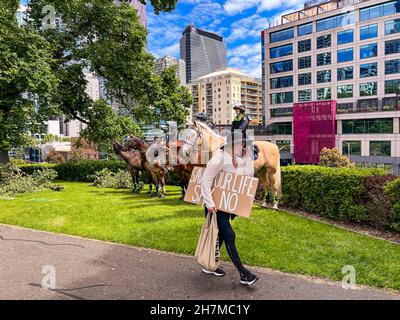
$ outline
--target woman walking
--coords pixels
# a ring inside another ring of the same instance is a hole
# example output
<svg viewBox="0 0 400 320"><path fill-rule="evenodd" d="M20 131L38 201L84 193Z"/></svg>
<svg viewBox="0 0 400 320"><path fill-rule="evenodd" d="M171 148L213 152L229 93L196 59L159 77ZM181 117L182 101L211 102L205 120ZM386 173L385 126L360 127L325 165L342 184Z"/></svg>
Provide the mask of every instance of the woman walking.
<svg viewBox="0 0 400 320"><path fill-rule="evenodd" d="M258 280L257 276L253 274L242 265L235 243L235 233L230 223L230 219L234 219L235 215L220 211L217 211L212 196L212 186L214 179L222 170L228 172L243 175L254 176L254 170L253 164L248 154L247 149L243 150L243 146L248 144L243 144L242 133L236 132L227 136L227 141L223 148L217 151L207 164L201 183L201 189L206 207L206 214L217 214L217 221L219 232L219 243L220 249L224 241L229 256L240 275L240 283L248 286L252 285ZM203 272L221 277L225 275L224 269L218 268L214 271L203 269Z"/></svg>

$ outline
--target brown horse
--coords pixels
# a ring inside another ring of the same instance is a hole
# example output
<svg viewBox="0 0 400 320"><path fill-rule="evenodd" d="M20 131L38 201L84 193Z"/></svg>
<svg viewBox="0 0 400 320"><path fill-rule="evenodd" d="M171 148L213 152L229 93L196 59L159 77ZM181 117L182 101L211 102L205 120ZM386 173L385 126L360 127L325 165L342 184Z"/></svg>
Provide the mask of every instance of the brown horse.
<svg viewBox="0 0 400 320"><path fill-rule="evenodd" d="M278 210L278 199L281 195L281 181L280 158L280 153L278 148L276 145L266 141L256 141L252 143L253 148L255 147L259 150L258 159L253 162L255 175L259 178L264 188L266 194L271 193L273 200L273 208ZM225 138L212 131L206 124L198 121L194 121L193 129L186 139L190 141L186 152L189 153L194 150L200 148L210 154L221 148L225 141ZM262 206L267 207L266 199Z"/></svg>
<svg viewBox="0 0 400 320"><path fill-rule="evenodd" d="M146 169L143 167L142 156L138 150L132 149L125 145L123 145L117 141L114 141L112 146L115 153L118 155L127 163L128 169L131 175L133 184L133 188L132 193L139 193L143 185L140 178L141 171Z"/></svg>
<svg viewBox="0 0 400 320"><path fill-rule="evenodd" d="M144 169L155 184L155 195L161 198L165 198L165 179L167 172L167 168L160 159L159 154L159 150L153 146L154 144L149 145L142 139L136 136L130 136L127 141L126 145L129 150L135 150L140 153L143 167ZM129 154L126 155L129 156Z"/></svg>

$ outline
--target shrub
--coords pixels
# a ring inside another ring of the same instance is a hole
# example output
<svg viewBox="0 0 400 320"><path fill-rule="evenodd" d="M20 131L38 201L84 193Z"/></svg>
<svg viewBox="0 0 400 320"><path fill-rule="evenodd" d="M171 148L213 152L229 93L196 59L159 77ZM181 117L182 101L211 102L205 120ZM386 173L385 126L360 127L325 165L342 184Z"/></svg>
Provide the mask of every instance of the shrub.
<svg viewBox="0 0 400 320"><path fill-rule="evenodd" d="M301 210L328 216L335 219L349 221L361 221L366 219L367 211L363 206L356 202L365 190L364 182L367 177L384 174L384 170L374 169L334 168L315 166L295 166L282 167L282 176L283 202L286 206Z"/></svg>
<svg viewBox="0 0 400 320"><path fill-rule="evenodd" d="M39 170L35 170L31 175L27 175L18 168L10 164L0 167L0 195L4 197L8 197L23 193L40 191L50 187L51 185L51 181L57 177L57 174L54 170L44 167Z"/></svg>
<svg viewBox="0 0 400 320"><path fill-rule="evenodd" d="M400 231L400 178L399 178L387 183L384 188L385 192L387 195L389 199L391 205L391 209L390 212L392 216L393 222L391 226L391 228L397 231Z"/></svg>
<svg viewBox="0 0 400 320"><path fill-rule="evenodd" d="M99 188L106 188L125 189L129 189L133 188L133 185L130 173L125 170L119 170L115 173L110 171L110 170L106 168L98 172L93 176L93 181L94 179L93 185Z"/></svg>
<svg viewBox="0 0 400 320"><path fill-rule="evenodd" d="M349 159L345 156L340 154L339 150L336 148L331 149L325 148L323 148L320 153L320 159L319 164L320 166L333 167L353 167L353 165L351 164Z"/></svg>
<svg viewBox="0 0 400 320"><path fill-rule="evenodd" d="M60 153L56 151L52 150L54 151L50 151L46 157L46 162L51 163L64 163L65 161L65 160L64 156Z"/></svg>
<svg viewBox="0 0 400 320"><path fill-rule="evenodd" d="M94 177L95 173L100 171L106 168L115 173L119 170L126 170L126 164L121 161L110 161L88 160L80 160L78 161L70 161L60 164L50 164L28 165L22 166L20 167L22 171L28 174L32 174L32 172L43 167L47 167L52 169L56 171L58 175L58 179L63 180L72 181L93 182Z"/></svg>
<svg viewBox="0 0 400 320"><path fill-rule="evenodd" d="M384 191L385 187L389 182L394 181L396 177L392 175L382 175L378 176L372 176L365 178L364 183L364 187L365 191L361 194L359 199L355 201L363 206L366 210L366 222L367 222L375 227L381 228L385 228L390 227L393 222L394 222L392 213L391 212L391 205L390 200L388 196Z"/></svg>

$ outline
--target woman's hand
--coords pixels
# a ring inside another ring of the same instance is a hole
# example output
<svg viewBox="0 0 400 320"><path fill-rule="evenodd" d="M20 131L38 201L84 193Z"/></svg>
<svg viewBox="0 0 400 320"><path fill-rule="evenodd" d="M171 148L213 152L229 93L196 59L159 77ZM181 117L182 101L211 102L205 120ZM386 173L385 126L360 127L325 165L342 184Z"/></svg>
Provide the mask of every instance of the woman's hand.
<svg viewBox="0 0 400 320"><path fill-rule="evenodd" d="M217 213L217 209L214 207L212 208L208 208L208 212L212 214L215 213Z"/></svg>

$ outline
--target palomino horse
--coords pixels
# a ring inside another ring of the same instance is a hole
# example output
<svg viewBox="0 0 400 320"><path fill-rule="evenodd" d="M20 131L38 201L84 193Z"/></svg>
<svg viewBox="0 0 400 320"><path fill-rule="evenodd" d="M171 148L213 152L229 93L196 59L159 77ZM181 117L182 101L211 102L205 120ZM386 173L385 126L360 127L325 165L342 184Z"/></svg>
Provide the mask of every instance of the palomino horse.
<svg viewBox="0 0 400 320"><path fill-rule="evenodd" d="M253 148L256 147L259 151L257 160L253 161L255 175L259 178L264 188L266 194L270 193L273 198L273 208L278 210L278 198L282 195L281 188L280 152L276 145L266 141L254 141L252 144ZM206 124L195 120L187 140L191 142L184 148L193 150L194 145L209 153L213 153L220 148L224 144L225 138L212 131ZM266 198L262 206L267 207ZM192 151L188 150L185 152L189 153Z"/></svg>

